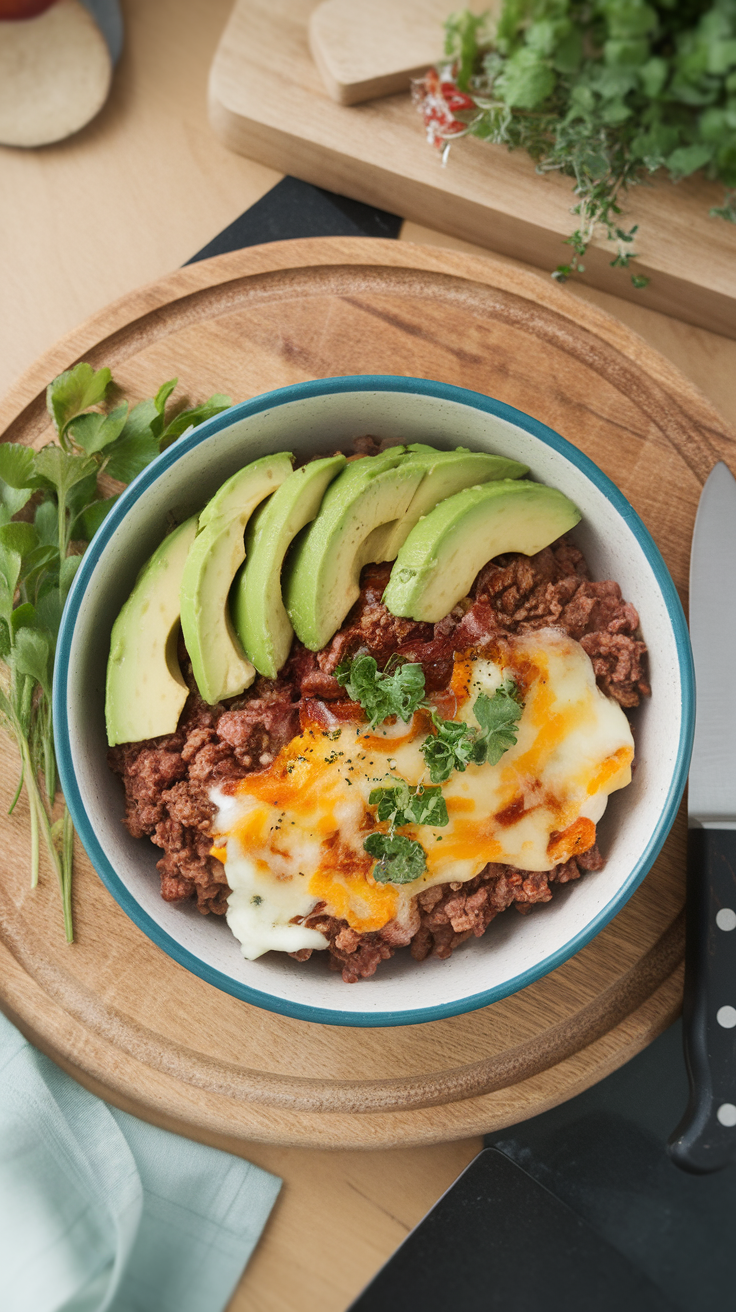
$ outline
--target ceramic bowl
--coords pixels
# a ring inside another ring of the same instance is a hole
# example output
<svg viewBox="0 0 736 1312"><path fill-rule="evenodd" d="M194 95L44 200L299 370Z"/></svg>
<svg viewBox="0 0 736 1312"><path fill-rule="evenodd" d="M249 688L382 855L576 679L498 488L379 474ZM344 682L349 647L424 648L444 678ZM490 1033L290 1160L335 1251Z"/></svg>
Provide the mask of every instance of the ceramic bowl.
<svg viewBox="0 0 736 1312"><path fill-rule="evenodd" d="M518 990L552 970L587 944L623 906L650 869L672 824L687 776L694 719L693 675L687 629L674 585L652 537L622 494L591 460L549 428L507 405L474 392L435 382L394 376L360 376L309 382L280 389L237 405L184 436L149 466L123 493L85 554L68 600L59 638L54 699L57 746L62 784L77 831L96 870L122 908L164 952L214 986L258 1006L306 1020L356 1026L388 1026L428 1021L479 1008ZM562 490L580 508L583 518L573 535L588 560L594 578L618 580L625 597L637 607L649 653L653 697L636 712L637 766L631 787L613 795L598 831L607 866L556 892L552 901L523 917L510 912L497 918L483 937L467 942L448 959L417 962L401 950L372 979L347 986L319 952L304 965L274 951L253 962L244 960L223 918L200 915L192 905L174 906L161 900L156 862L161 852L146 839L134 840L122 826L123 786L106 765L104 690L111 626L144 561L161 540L171 512L179 521L203 506L224 480L249 461L280 449L302 456L331 450L365 434L504 454L529 464L531 477Z"/></svg>

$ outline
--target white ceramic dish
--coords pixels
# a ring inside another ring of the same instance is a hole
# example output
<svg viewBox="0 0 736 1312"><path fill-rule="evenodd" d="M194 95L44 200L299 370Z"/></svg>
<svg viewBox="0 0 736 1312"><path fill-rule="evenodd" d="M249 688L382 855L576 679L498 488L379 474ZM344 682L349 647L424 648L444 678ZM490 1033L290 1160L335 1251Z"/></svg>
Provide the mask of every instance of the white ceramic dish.
<svg viewBox="0 0 736 1312"><path fill-rule="evenodd" d="M498 401L448 385L397 376L326 379L281 389L231 408L178 441L137 478L121 497L87 551L69 597L59 640L53 700L61 781L79 835L97 871L121 906L161 949L212 984L257 1005L306 1020L361 1026L417 1023L471 1010L510 994L555 968L587 943L622 907L649 870L673 821L687 775L694 719L693 676L687 629L674 585L653 540L625 498L589 459L547 427ZM273 952L254 962L244 960L223 919L163 902L155 864L161 852L146 840L133 840L122 826L122 785L106 766L104 687L111 626L143 563L162 538L173 513L177 521L201 508L224 480L249 461L276 450L291 450L300 456L334 449L367 432L380 438L429 442L447 448L459 445L513 457L529 464L531 477L564 491L584 515L573 535L597 579L614 578L638 610L649 652L653 698L636 712L637 768L631 786L612 797L599 830L607 866L556 892L552 901L526 916L500 915L481 939L466 943L448 959L416 963L402 950L371 979L347 986L319 952L305 965Z"/></svg>

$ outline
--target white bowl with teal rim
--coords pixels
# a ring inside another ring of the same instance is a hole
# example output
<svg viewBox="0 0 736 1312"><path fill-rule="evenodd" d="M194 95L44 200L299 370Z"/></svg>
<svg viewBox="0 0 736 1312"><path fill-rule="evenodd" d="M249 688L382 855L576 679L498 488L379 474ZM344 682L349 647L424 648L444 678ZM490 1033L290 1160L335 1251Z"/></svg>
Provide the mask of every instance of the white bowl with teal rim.
<svg viewBox="0 0 736 1312"><path fill-rule="evenodd" d="M694 683L687 627L673 581L651 536L624 496L590 459L544 424L493 398L439 382L392 376L359 376L300 383L253 398L209 420L165 451L124 491L86 552L69 596L59 636L54 692L55 733L62 785L77 832L97 872L123 910L160 949L213 986L260 1007L308 1021L355 1026L393 1026L435 1020L483 1007L533 983L584 947L623 906L649 871L673 822L686 780L694 725ZM631 786L613 795L598 830L607 861L604 868L556 891L552 901L524 917L509 912L496 918L482 938L467 941L446 960L415 961L402 949L370 979L349 985L328 968L323 952L302 964L273 951L254 961L245 960L223 917L201 916L191 904L173 905L161 900L156 862L161 852L146 839L134 840L123 827L123 784L108 768L104 710L105 677L111 627L145 560L161 540L172 515L178 522L202 507L226 479L251 460L284 449L302 457L327 452L365 435L504 454L528 464L531 477L563 491L583 512L573 537L585 555L595 579L615 579L638 611L649 652L653 696L636 711L637 768Z"/></svg>

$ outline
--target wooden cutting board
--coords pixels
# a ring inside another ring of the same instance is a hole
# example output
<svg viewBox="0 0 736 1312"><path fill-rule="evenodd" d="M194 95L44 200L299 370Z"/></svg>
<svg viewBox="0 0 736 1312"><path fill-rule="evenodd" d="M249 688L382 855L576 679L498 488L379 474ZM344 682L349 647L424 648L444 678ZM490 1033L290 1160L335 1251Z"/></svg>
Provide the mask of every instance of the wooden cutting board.
<svg viewBox="0 0 736 1312"><path fill-rule="evenodd" d="M126 918L79 851L75 879L75 944L64 943L57 890L48 868L36 892L29 889L27 813L21 804L9 820L3 804L0 830L7 865L0 887L0 1003L28 1035L86 1084L116 1103L194 1134L318 1146L379 1147L463 1137L502 1127L569 1098L633 1056L673 1019L680 1005L683 943L684 826L677 824L653 870L619 916L583 951L552 974L511 998L469 1015L400 1029L357 1030L310 1024L258 1010L209 986L169 959ZM46 381L79 358L111 366L118 381L137 399L175 373L191 399L226 390L236 400L308 378L357 373L390 373L439 379L491 394L547 422L584 450L617 482L650 527L684 596L691 530L701 484L717 457L736 467L736 439L712 407L675 369L624 326L538 277L490 260L386 240L314 239L262 246L193 265L124 298L79 328L39 360L0 407L0 428L10 440L41 444L52 437L43 399ZM0 741L0 794L9 801L18 771L12 746Z"/></svg>
<svg viewBox="0 0 736 1312"><path fill-rule="evenodd" d="M336 104L326 89L309 49L308 26L318 0L237 0L212 65L209 88L211 124L228 147L260 163L545 270L551 270L571 256L564 241L577 223L570 211L574 203L571 180L552 173L541 178L527 154L471 139L455 143L444 168L439 153L425 143L423 126L407 92L357 105ZM634 289L626 272L609 266L616 250L598 239L587 253L585 281L615 295L731 337L736 337L736 225L709 216L709 208L723 204L723 187L697 176L675 185L666 180L634 188L625 201L624 225L638 223L636 271L652 279L644 291ZM436 28L436 58L442 54L443 34L434 1L426 6L426 26ZM362 6L364 24L372 6Z"/></svg>

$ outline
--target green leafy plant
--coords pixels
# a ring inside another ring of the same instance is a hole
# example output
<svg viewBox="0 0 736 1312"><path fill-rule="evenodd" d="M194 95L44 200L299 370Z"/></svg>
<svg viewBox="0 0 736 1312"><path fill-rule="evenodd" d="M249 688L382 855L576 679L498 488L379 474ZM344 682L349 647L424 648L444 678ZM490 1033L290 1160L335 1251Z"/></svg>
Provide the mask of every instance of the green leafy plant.
<svg viewBox="0 0 736 1312"><path fill-rule="evenodd" d="M476 732L472 726L462 721L444 720L436 715L431 716L435 734L426 738L421 748L433 784L439 784L447 780L455 769L463 773L473 758Z"/></svg>
<svg viewBox="0 0 736 1312"><path fill-rule="evenodd" d="M411 788L403 779L394 786L384 786L372 790L369 796L369 804L377 806L377 820L382 821L389 821L391 832L397 827L411 824L443 827L450 823L445 800L439 787L426 787L421 784Z"/></svg>
<svg viewBox="0 0 736 1312"><path fill-rule="evenodd" d="M433 713L432 718L435 734L426 739L421 749L433 783L440 783L446 780L454 770L464 772L469 764L498 763L505 752L517 742L516 731L524 705L514 680L506 679L491 698L481 692L472 707L479 728L461 721L443 720Z"/></svg>
<svg viewBox="0 0 736 1312"><path fill-rule="evenodd" d="M419 878L426 869L426 854L421 844L405 836L374 832L364 840L364 849L377 860L372 870L373 878L378 882L400 884L410 883Z"/></svg>
<svg viewBox="0 0 736 1312"><path fill-rule="evenodd" d="M38 883L41 838L45 844L60 884L66 938L72 942L71 884L73 853L73 826L63 801L58 816L54 805L58 787L53 735L51 692L56 645L62 612L83 552L119 495L110 480L127 484L183 432L231 405L230 398L217 394L200 406L167 414L167 403L178 382L174 379L162 385L155 397L131 407L125 401L106 409L106 399L113 385L110 370L81 363L55 378L47 390L47 403L59 440L36 451L16 443L0 444L0 716L17 745L21 760L20 780L10 806L11 814L25 785L30 811L32 887Z"/></svg>
<svg viewBox="0 0 736 1312"><path fill-rule="evenodd" d="M421 843L404 835L396 835L395 828L410 824L443 827L450 823L446 803L439 787L426 787L421 784L411 788L405 780L397 780L396 784L373 789L369 796L369 804L377 807L377 820L389 823L388 833L373 833L366 838L363 845L365 850L378 860L371 873L378 882L407 883L419 878L426 868L426 853Z"/></svg>
<svg viewBox="0 0 736 1312"><path fill-rule="evenodd" d="M504 0L497 22L465 12L452 15L446 23L447 65L433 69L414 87L430 140L446 153L452 141L465 134L529 153L541 173L557 171L573 178L578 225L566 240L574 253L552 273L559 280L584 271L584 256L597 230L617 247L611 265L628 269L636 256L633 245L637 228L621 225L623 192L662 169L674 183L699 170L725 185L724 202L709 213L736 223L736 0ZM634 272L630 280L639 289L649 280Z"/></svg>
<svg viewBox="0 0 736 1312"><path fill-rule="evenodd" d="M370 727L374 728L393 714L407 723L416 710L424 704L425 685L424 674L421 664L407 663L400 665L392 672L388 666L385 671L380 671L374 658L367 655L360 655L349 661L341 663L335 670L335 676L339 684L344 687L350 699L359 703L368 717Z"/></svg>

